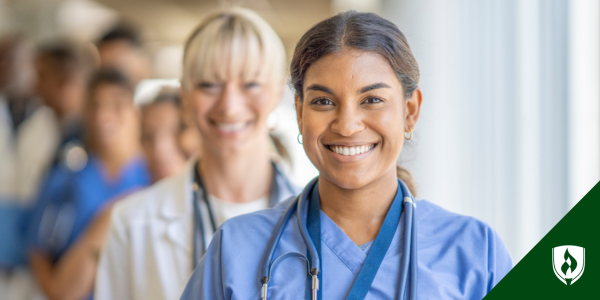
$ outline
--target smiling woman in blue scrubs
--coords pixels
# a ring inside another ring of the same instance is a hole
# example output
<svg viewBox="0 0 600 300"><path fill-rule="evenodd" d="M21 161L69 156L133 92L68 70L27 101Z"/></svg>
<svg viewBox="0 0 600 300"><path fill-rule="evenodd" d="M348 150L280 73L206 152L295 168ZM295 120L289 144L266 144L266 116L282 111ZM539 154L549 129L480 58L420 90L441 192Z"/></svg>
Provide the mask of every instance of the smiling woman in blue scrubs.
<svg viewBox="0 0 600 300"><path fill-rule="evenodd" d="M419 71L406 39L394 24L374 14L350 12L340 14L317 24L304 35L296 47L291 67L291 79L296 91L296 104L299 127L305 152L321 174L305 188L300 198L291 199L274 208L231 219L220 228L189 282L181 299L475 299L482 299L512 267L510 255L496 232L486 224L473 218L455 214L425 200L415 201L403 181L399 179L396 164L405 140L410 140L419 117L422 95L418 87Z"/></svg>
<svg viewBox="0 0 600 300"><path fill-rule="evenodd" d="M138 112L133 103L133 87L128 78L117 70L103 70L94 75L88 86L88 99L85 104L85 131L87 155L81 148L76 154L80 157L77 164L68 162L74 158L67 156L64 163L57 164L51 171L46 182L41 191L39 199L33 211L28 236L28 256L33 273L44 295L49 299L90 299L94 280L95 268L104 234L90 234L91 225L104 210L114 201L150 183L149 171L140 150L139 137Z"/></svg>

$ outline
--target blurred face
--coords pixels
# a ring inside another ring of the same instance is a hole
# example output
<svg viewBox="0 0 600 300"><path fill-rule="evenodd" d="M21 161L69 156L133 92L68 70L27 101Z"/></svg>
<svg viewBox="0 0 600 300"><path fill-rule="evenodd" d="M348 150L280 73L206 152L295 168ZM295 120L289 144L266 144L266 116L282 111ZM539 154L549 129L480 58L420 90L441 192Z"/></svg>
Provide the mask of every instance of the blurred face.
<svg viewBox="0 0 600 300"><path fill-rule="evenodd" d="M166 102L152 105L144 109L142 116L142 143L149 166L155 181L176 174L185 162L185 157L178 142L179 135L181 130L181 116L178 108L174 104Z"/></svg>
<svg viewBox="0 0 600 300"><path fill-rule="evenodd" d="M31 49L24 42L17 39L11 39L0 41L0 92L10 96L14 96L18 97L31 95L35 87L35 71Z"/></svg>
<svg viewBox="0 0 600 300"><path fill-rule="evenodd" d="M7 42L2 42L4 43L0 43L0 91L6 88L10 83L12 77L15 72L15 60L16 54L15 47Z"/></svg>
<svg viewBox="0 0 600 300"><path fill-rule="evenodd" d="M324 178L338 186L347 189L360 188L385 176L396 176L395 166L404 142L404 132L415 126L420 103L420 92L416 91L411 99L405 100L402 86L389 64L384 58L373 52L366 52L350 49L345 49L340 52L325 56L309 67L306 73L303 87L304 97L303 102L296 100L299 127L303 137L303 145L308 156Z"/></svg>
<svg viewBox="0 0 600 300"><path fill-rule="evenodd" d="M266 121L268 116L278 104L281 90L272 83L257 81L245 81L239 77L227 80L211 82L203 81L185 91L183 97L188 110L193 114L192 118L200 132L202 143L213 152L220 155L226 155L241 152L258 142L263 144L268 132Z"/></svg>
<svg viewBox="0 0 600 300"><path fill-rule="evenodd" d="M133 94L124 88L114 84L102 83L94 88L91 93L91 98L87 105L86 114L87 129L90 130L94 144L100 147L109 147L119 143L130 143L130 140L137 139L138 115L133 103Z"/></svg>
<svg viewBox="0 0 600 300"><path fill-rule="evenodd" d="M55 72L56 68L52 60L48 58L41 57L36 60L36 67L38 75L37 88L38 93L42 98L45 104L52 108L55 112L62 116L67 115L80 114L82 108L85 95L85 83L82 76L77 76L70 74L62 74Z"/></svg>
<svg viewBox="0 0 600 300"><path fill-rule="evenodd" d="M142 51L132 45L128 41L122 40L117 40L103 43L99 48L100 61L103 68L115 68L120 70L126 74L135 83L136 83L150 76L150 67L148 59Z"/></svg>

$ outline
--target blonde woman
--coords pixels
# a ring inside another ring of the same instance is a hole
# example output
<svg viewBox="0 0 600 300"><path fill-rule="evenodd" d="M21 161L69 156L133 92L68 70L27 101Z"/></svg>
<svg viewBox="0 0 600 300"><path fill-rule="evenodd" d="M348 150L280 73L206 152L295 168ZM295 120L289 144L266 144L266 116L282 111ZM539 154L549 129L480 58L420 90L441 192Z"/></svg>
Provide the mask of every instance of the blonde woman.
<svg viewBox="0 0 600 300"><path fill-rule="evenodd" d="M190 162L180 174L166 179L114 206L108 237L101 256L94 297L99 300L118 299L178 299L196 264L204 252L217 228L228 218L270 207L298 192L288 180L273 155L273 143L269 136L266 120L268 115L279 103L285 83L285 56L282 44L273 29L255 13L246 9L235 8L216 13L206 18L190 36L185 46L182 85L182 99L186 113L190 113L203 141L200 151L201 157Z"/></svg>

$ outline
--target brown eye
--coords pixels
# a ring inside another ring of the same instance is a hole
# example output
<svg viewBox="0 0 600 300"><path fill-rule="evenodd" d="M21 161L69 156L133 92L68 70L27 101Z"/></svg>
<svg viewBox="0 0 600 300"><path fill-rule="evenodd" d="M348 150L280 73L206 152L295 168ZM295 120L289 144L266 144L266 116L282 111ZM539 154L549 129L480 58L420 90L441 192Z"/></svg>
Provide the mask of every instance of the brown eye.
<svg viewBox="0 0 600 300"><path fill-rule="evenodd" d="M375 104L383 102L383 100L379 98L375 97L368 97L361 103L366 104Z"/></svg>
<svg viewBox="0 0 600 300"><path fill-rule="evenodd" d="M334 103L330 99L324 98L318 98L311 101L312 106L313 105L322 105L324 106L329 105L333 105Z"/></svg>
<svg viewBox="0 0 600 300"><path fill-rule="evenodd" d="M257 82L251 82L244 84L244 88L249 89L251 89L256 88L260 86Z"/></svg>

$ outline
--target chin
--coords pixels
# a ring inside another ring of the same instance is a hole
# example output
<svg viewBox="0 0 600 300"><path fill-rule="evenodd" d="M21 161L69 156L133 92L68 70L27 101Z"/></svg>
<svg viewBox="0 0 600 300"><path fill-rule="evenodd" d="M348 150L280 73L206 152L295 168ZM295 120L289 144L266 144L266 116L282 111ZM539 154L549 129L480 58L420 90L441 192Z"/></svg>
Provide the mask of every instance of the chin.
<svg viewBox="0 0 600 300"><path fill-rule="evenodd" d="M369 180L370 176L365 176L365 172L353 172L349 173L345 171L343 175L342 172L331 172L336 174L327 173L321 172L322 176L333 184L343 189L352 190L361 188L369 184L373 180Z"/></svg>

